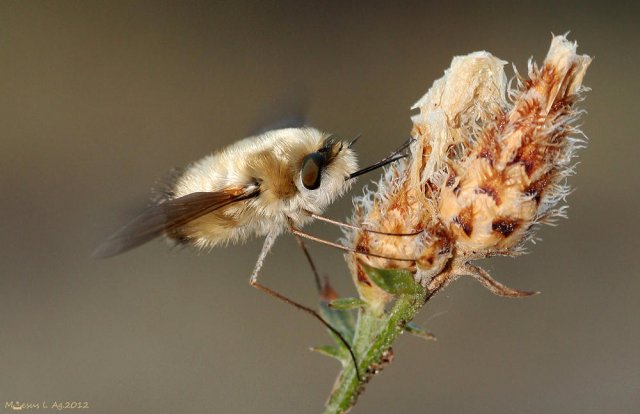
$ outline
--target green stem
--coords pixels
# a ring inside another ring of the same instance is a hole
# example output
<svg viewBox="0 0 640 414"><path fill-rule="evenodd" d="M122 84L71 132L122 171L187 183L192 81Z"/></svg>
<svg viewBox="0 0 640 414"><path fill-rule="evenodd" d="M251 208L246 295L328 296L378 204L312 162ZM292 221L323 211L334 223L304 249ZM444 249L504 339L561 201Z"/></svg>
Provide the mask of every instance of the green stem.
<svg viewBox="0 0 640 414"><path fill-rule="evenodd" d="M363 387L384 365L387 353L395 339L401 334L406 324L411 321L417 312L428 298L426 290L420 288L416 293L398 295L396 300L390 311L377 314L369 308L363 308L359 310L357 327L352 343L362 377L359 381L353 363L345 364L338 378L325 409L325 414L345 413L354 405Z"/></svg>

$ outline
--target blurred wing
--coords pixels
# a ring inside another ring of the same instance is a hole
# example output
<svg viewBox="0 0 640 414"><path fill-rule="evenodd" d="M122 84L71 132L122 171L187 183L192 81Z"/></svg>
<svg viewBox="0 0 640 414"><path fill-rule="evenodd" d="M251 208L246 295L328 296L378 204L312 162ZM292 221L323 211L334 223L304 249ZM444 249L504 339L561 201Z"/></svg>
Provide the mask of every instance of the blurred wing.
<svg viewBox="0 0 640 414"><path fill-rule="evenodd" d="M149 208L124 226L104 241L92 254L92 258L105 258L114 256L141 245L165 233L176 229L195 219L236 202L254 197L259 194L259 187L252 186L241 190L235 188L217 192L198 192L174 199L169 200Z"/></svg>
<svg viewBox="0 0 640 414"><path fill-rule="evenodd" d="M258 135L271 131L286 128L300 128L308 125L307 118L309 103L308 95L304 90L305 88L299 85L293 85L283 92L281 91L279 95L269 100L262 113L256 120L250 130L251 135Z"/></svg>

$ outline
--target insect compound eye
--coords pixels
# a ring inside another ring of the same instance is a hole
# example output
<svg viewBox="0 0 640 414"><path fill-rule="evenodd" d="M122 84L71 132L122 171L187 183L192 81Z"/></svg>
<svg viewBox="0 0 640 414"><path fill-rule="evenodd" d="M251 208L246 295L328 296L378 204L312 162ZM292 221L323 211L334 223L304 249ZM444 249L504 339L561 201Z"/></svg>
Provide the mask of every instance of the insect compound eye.
<svg viewBox="0 0 640 414"><path fill-rule="evenodd" d="M305 156L302 163L301 176L302 182L305 188L312 190L318 189L320 185L322 169L325 164L325 155L315 152Z"/></svg>

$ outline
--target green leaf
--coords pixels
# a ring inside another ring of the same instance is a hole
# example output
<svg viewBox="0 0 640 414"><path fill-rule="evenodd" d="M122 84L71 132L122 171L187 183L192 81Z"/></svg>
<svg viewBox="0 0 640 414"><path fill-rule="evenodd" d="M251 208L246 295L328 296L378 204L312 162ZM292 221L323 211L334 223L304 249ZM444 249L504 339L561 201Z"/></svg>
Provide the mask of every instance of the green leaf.
<svg viewBox="0 0 640 414"><path fill-rule="evenodd" d="M329 308L333 309L342 310L347 310L359 308L365 306L366 302L358 298L350 297L345 298L339 298L332 301L328 303Z"/></svg>
<svg viewBox="0 0 640 414"><path fill-rule="evenodd" d="M344 363L345 358L349 357L348 352L346 355L344 349L346 348L335 346L326 345L324 346L312 347L311 350L338 360Z"/></svg>
<svg viewBox="0 0 640 414"><path fill-rule="evenodd" d="M320 313L326 321L328 323L340 333L349 344L351 344L354 335L356 319L353 311L349 310L331 308L327 302L321 302L320 307ZM337 344L342 347L345 345L332 333Z"/></svg>
<svg viewBox="0 0 640 414"><path fill-rule="evenodd" d="M405 328L406 332L426 340L431 340L435 341L437 339L435 335L414 324L410 322L405 326Z"/></svg>
<svg viewBox="0 0 640 414"><path fill-rule="evenodd" d="M416 283L411 272L407 270L397 269L380 269L369 266L363 263L361 264L367 275L377 286L389 293L394 295L403 294L418 294L423 288L417 283Z"/></svg>

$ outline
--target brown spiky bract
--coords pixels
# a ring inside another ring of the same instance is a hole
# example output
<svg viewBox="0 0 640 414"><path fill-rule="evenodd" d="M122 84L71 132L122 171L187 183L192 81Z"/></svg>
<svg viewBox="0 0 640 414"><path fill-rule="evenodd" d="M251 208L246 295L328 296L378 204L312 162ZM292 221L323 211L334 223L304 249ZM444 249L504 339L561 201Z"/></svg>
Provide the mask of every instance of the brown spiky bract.
<svg viewBox="0 0 640 414"><path fill-rule="evenodd" d="M413 107L420 111L413 118L411 157L387 168L375 192L369 191L355 200L354 222L365 228L390 233L420 233L413 236L391 236L362 231L347 234L348 241L357 251L390 257L385 259L358 254L348 257L354 279L364 300L380 309L392 298L373 285L362 268L362 263L378 268L403 268L413 272L417 281L433 293L461 275L471 275L496 294L507 296L526 296L534 293L507 288L493 279L482 269L470 263L474 260L496 255L515 255L521 252L526 241L532 238L536 226L564 215L564 206L558 206L569 192L565 178L573 172L572 159L576 150L584 142L575 123L582 112L575 107L585 89L581 83L592 58L576 55L576 44L567 40L565 36L555 36L541 68L530 62L527 80L516 73L514 90L508 86L503 68L505 63L485 51L453 59L451 67Z"/></svg>

